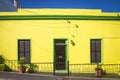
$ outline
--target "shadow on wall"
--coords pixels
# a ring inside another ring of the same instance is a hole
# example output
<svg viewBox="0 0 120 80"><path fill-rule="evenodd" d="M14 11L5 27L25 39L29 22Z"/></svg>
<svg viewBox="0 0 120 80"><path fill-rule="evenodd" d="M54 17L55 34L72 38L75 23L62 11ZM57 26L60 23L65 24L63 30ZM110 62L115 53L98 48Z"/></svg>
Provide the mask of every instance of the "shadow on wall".
<svg viewBox="0 0 120 80"><path fill-rule="evenodd" d="M12 71L12 69L10 69L8 65L5 64L5 59L1 54L0 57L0 71Z"/></svg>
<svg viewBox="0 0 120 80"><path fill-rule="evenodd" d="M0 57L0 64L4 64L5 60L1 54Z"/></svg>

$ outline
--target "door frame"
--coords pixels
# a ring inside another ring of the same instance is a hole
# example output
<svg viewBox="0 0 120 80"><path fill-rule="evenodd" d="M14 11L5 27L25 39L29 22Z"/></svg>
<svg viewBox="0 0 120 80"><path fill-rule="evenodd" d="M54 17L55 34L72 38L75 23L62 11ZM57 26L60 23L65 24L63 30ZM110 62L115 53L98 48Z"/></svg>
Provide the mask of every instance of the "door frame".
<svg viewBox="0 0 120 80"><path fill-rule="evenodd" d="M64 70L67 70L68 63L67 65L68 59L68 39L66 38L56 38L54 39L53 40L53 59L54 65L53 69L56 71L56 67L55 69L56 65L55 67L56 59L55 61L56 56L55 49L55 40L65 40L66 46L66 53L65 51L66 55L66 61L65 59L66 67L65 65L66 69ZM59 71L60 71L60 70L59 69Z"/></svg>

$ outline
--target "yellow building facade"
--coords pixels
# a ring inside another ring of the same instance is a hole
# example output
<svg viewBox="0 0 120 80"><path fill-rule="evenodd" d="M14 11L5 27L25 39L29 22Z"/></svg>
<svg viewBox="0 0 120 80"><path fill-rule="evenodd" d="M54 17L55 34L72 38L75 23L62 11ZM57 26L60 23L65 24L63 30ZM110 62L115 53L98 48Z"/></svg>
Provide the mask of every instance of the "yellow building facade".
<svg viewBox="0 0 120 80"><path fill-rule="evenodd" d="M65 62L65 64L68 60L70 64L87 64L98 63L98 62L102 64L120 64L120 18L119 14L115 13L104 13L100 11L102 10L96 10L74 9L19 9L18 12L0 12L0 55L4 55L8 60L18 60L22 56L30 56L26 58L28 59L28 63L50 62ZM23 48L23 53L22 51Z"/></svg>

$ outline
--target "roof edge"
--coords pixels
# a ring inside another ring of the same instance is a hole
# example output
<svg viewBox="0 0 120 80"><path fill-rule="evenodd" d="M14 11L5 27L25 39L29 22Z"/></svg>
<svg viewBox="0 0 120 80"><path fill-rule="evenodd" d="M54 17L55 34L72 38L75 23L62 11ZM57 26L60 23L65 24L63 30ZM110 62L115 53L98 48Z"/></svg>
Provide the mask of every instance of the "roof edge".
<svg viewBox="0 0 120 80"><path fill-rule="evenodd" d="M0 16L0 20L120 20L120 16L98 16L84 15L10 15L8 16Z"/></svg>

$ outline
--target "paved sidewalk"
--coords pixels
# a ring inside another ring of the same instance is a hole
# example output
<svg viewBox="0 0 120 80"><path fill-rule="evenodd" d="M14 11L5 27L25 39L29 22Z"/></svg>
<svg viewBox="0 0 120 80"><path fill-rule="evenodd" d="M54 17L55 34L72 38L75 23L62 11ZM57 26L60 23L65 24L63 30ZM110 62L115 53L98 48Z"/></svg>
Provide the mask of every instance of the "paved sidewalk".
<svg viewBox="0 0 120 80"><path fill-rule="evenodd" d="M25 74L20 74L16 72L0 72L0 80L120 80L120 79L112 78L93 78L83 77L77 78L79 77L72 77L58 76L53 76L47 75L35 74L23 73ZM68 79L65 79L66 78Z"/></svg>

